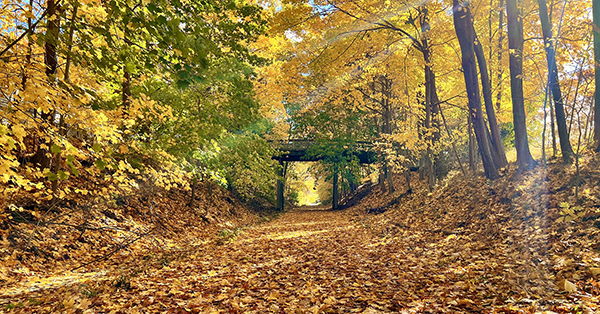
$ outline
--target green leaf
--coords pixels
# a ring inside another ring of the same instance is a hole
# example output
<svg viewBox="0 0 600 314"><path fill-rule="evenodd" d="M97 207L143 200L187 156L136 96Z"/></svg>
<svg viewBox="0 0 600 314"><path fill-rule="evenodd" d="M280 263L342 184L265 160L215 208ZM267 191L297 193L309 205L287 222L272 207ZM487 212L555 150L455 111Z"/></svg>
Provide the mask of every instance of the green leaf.
<svg viewBox="0 0 600 314"><path fill-rule="evenodd" d="M186 80L190 78L190 77L189 73L185 70L181 71L180 70L177 74L180 79L182 80Z"/></svg>
<svg viewBox="0 0 600 314"><path fill-rule="evenodd" d="M97 153L101 151L102 147L100 144L97 143L93 145L92 148L96 153L97 151Z"/></svg>
<svg viewBox="0 0 600 314"><path fill-rule="evenodd" d="M134 72L135 68L135 65L129 62L128 61L125 65L125 70L130 73Z"/></svg>
<svg viewBox="0 0 600 314"><path fill-rule="evenodd" d="M159 11L157 6L151 3L150 2L147 6L147 8L150 12L154 13L158 11Z"/></svg>
<svg viewBox="0 0 600 314"><path fill-rule="evenodd" d="M51 152L57 154L61 152L61 147L55 144L53 144L51 148Z"/></svg>
<svg viewBox="0 0 600 314"><path fill-rule="evenodd" d="M70 167L71 172L77 177L78 175L79 177L79 173L78 169L76 169L73 165L69 165Z"/></svg>
<svg viewBox="0 0 600 314"><path fill-rule="evenodd" d="M189 81L185 80L178 80L177 83L177 87L181 89L187 89L189 87L190 83Z"/></svg>
<svg viewBox="0 0 600 314"><path fill-rule="evenodd" d="M95 165L98 169L103 170L104 170L107 164L106 162L101 159L97 159L95 162Z"/></svg>
<svg viewBox="0 0 600 314"><path fill-rule="evenodd" d="M55 174L51 172L49 172L48 171L47 176L50 181L54 181L58 180L58 176Z"/></svg>
<svg viewBox="0 0 600 314"><path fill-rule="evenodd" d="M58 178L60 178L62 180L67 180L69 176L69 174L61 170L59 170L58 173Z"/></svg>
<svg viewBox="0 0 600 314"><path fill-rule="evenodd" d="M202 76L194 75L192 78L192 80L198 83L202 83L204 82L204 78Z"/></svg>
<svg viewBox="0 0 600 314"><path fill-rule="evenodd" d="M66 158L67 161L72 163L75 159L76 158L72 155L68 155Z"/></svg>

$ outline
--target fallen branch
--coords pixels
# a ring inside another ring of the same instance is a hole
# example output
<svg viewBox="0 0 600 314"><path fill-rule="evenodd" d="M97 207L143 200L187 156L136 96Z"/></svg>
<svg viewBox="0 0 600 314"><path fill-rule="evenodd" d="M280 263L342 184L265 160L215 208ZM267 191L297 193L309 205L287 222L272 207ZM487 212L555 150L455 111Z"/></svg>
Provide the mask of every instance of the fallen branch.
<svg viewBox="0 0 600 314"><path fill-rule="evenodd" d="M114 249L108 253L103 256L86 263L83 264L70 270L71 271L73 271L87 266L100 261L106 260L111 256L122 249L123 249L129 246L137 241L153 232L156 228L156 227L146 233L141 235L136 238L125 243L119 245Z"/></svg>

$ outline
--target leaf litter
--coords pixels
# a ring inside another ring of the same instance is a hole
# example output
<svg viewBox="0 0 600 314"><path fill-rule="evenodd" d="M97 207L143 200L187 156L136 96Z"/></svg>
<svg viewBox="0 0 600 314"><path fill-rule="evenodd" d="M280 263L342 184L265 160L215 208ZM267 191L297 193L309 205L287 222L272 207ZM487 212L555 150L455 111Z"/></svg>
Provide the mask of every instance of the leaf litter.
<svg viewBox="0 0 600 314"><path fill-rule="evenodd" d="M146 267L131 267L119 275L84 280L75 284L12 296L3 310L12 312L121 313L483 313L599 313L600 283L596 280L600 272L598 207L600 171L587 168L582 171L586 183L580 187L584 193L579 200L573 198L570 183L574 173L570 167L551 165L548 169L541 168L519 175L513 170L505 170L501 179L491 182L481 178L451 178L431 193L413 174L413 193L405 195L402 190L390 195L381 193L378 188L364 186L372 192L349 209L335 212L321 208L292 210L273 220L239 229L225 241L215 241L187 250L179 258ZM382 214L369 214L371 208L385 208ZM392 202L401 196L402 202Z"/></svg>

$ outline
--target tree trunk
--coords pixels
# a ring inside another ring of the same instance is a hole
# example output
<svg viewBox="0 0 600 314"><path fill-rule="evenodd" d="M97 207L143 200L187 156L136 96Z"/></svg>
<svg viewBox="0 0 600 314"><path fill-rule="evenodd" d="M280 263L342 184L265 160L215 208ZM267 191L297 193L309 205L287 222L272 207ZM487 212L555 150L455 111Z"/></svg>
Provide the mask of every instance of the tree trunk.
<svg viewBox="0 0 600 314"><path fill-rule="evenodd" d="M481 101L479 92L477 68L474 49L475 37L470 11L468 6L463 6L459 4L459 0L453 0L454 8L454 25L461 49L462 55L462 63L468 98L469 114L471 115L476 136L486 175L490 179L495 179L499 177L496 166L493 160L490 143L488 141L487 128L484 122Z"/></svg>
<svg viewBox="0 0 600 314"><path fill-rule="evenodd" d="M515 143L517 154L517 159L520 172L534 168L537 165L529 150L523 92L523 49L524 45L522 16L517 5L517 0L506 0L507 12L508 36L510 55L509 59L510 65L511 89L511 95L513 106L513 119L515 135Z"/></svg>
<svg viewBox="0 0 600 314"><path fill-rule="evenodd" d="M429 27L428 9L424 6L419 8L420 15L419 17L422 35L420 42L421 47L420 51L423 55L425 66L424 70L425 74L425 108L426 112L425 127L425 132L431 131L431 136L425 140L428 142L426 164L426 172L430 190L432 190L436 183L435 166L435 153L432 148L438 142L440 137L438 115L439 100L436 88L435 74L431 67L432 61L430 48L427 35Z"/></svg>
<svg viewBox="0 0 600 314"><path fill-rule="evenodd" d="M475 142L473 134L472 118L470 114L468 114L468 125L469 139L468 143L469 149L469 162L470 168L474 176L475 175L476 175L477 168L477 164L475 152Z"/></svg>
<svg viewBox="0 0 600 314"><path fill-rule="evenodd" d="M565 163L572 163L573 152L569 137L567 130L562 95L560 87L555 56L554 43L552 36L552 27L549 21L546 0L537 0L539 7L539 13L547 58L549 85L553 96L556 120L558 128L559 137L562 155Z"/></svg>
<svg viewBox="0 0 600 314"><path fill-rule="evenodd" d="M593 26L594 50L595 78L596 88L594 96L594 130L595 152L600 152L600 90L599 86L600 82L600 70L599 72L600 64L600 0L593 0Z"/></svg>
<svg viewBox="0 0 600 314"><path fill-rule="evenodd" d="M550 102L550 120L551 128L552 144L553 154L553 158L555 158L557 153L557 145L555 127L554 111L554 107L553 102Z"/></svg>
<svg viewBox="0 0 600 314"><path fill-rule="evenodd" d="M31 60L33 52L33 45L32 38L28 37L26 61L25 67L24 65L23 70L22 82L21 82L23 90L27 89L26 88L27 76L28 69L31 64ZM30 14L28 18L27 17L28 29L32 32L33 32L32 27L32 20L31 16L33 16L33 0L30 0L29 3L29 10L28 10Z"/></svg>
<svg viewBox="0 0 600 314"><path fill-rule="evenodd" d="M504 0L500 0L499 21L498 32L499 36L498 41L498 71L497 75L498 83L497 87L498 91L496 98L496 110L500 110L501 106L502 94L503 69L502 64L502 57L503 47L502 43L504 38L503 28L504 12Z"/></svg>
<svg viewBox="0 0 600 314"><path fill-rule="evenodd" d="M395 189L393 181L393 176L394 174L392 170L390 168L392 167L388 167L388 172L387 176L388 184L388 193L391 194L395 192Z"/></svg>
<svg viewBox="0 0 600 314"><path fill-rule="evenodd" d="M69 36L67 46L67 53L65 66L64 79L65 83L70 81L70 69L72 61L72 55L73 41L75 29L75 21L77 17L77 14L79 5L77 2L74 6L71 21L71 23L69 31Z"/></svg>
<svg viewBox="0 0 600 314"><path fill-rule="evenodd" d="M384 123L383 128L383 133L389 135L393 134L393 126L392 122L393 118L393 110L392 105L389 100L392 98L391 92L392 86L392 80L383 75L380 76L381 90L382 96L385 96L382 101L383 119ZM385 170L384 172L388 182L388 191L391 195L395 190L393 179L393 172L390 165L389 166L386 160L385 165Z"/></svg>
<svg viewBox="0 0 600 314"><path fill-rule="evenodd" d="M192 178L191 187L191 192L190 199L188 203L189 208L193 208L194 205L195 193L197 185L197 181L198 181L196 177L194 177Z"/></svg>
<svg viewBox="0 0 600 314"><path fill-rule="evenodd" d="M131 99L131 77L129 72L123 67L124 72L122 84L122 98L123 112L126 112L129 107Z"/></svg>
<svg viewBox="0 0 600 314"><path fill-rule="evenodd" d="M277 203L277 210L279 211L283 211L284 209L284 191L285 185L284 181L285 171L285 167L283 161L280 161L280 166L279 175L277 179L276 185Z"/></svg>
<svg viewBox="0 0 600 314"><path fill-rule="evenodd" d="M469 22L470 26L475 37L474 44L474 50L478 65L479 65L479 70L481 77L483 97L490 130L492 151L497 168L507 167L508 163L503 145L501 136L492 100L491 82L488 74L487 63L485 59L483 48L476 35L472 22Z"/></svg>
<svg viewBox="0 0 600 314"><path fill-rule="evenodd" d="M44 37L45 41L44 47L45 49L45 54L46 74L50 80L53 80L57 70L58 62L57 56L56 45L58 41L59 31L59 24L60 20L58 15L57 17L58 6L55 0L47 0L47 17L48 23L46 33Z"/></svg>
<svg viewBox="0 0 600 314"><path fill-rule="evenodd" d="M404 173L405 178L407 186L407 189L406 194L408 194L412 193L411 180L411 176L410 169L406 169L406 171Z"/></svg>
<svg viewBox="0 0 600 314"><path fill-rule="evenodd" d="M46 67L45 72L50 83L53 84L56 78L56 73L58 65L56 46L58 41L59 31L59 24L60 18L58 15L58 6L55 0L47 0L46 16L48 22L46 32L44 36L44 59ZM48 157L48 151L45 149L39 148L31 159L35 163L39 163L42 169L51 168L53 159ZM40 112L42 118L51 126L55 124L54 117L54 112L57 110L52 110L51 112L47 113ZM52 142L45 144L52 148ZM56 184L52 183L53 187Z"/></svg>
<svg viewBox="0 0 600 314"><path fill-rule="evenodd" d="M384 165L383 163L379 172L379 179L378 181L381 192L384 193L386 192L385 181L385 162L384 160Z"/></svg>
<svg viewBox="0 0 600 314"><path fill-rule="evenodd" d="M339 207L339 199L338 180L338 173L337 166L334 166L333 181L333 188L332 205L332 209L336 211Z"/></svg>

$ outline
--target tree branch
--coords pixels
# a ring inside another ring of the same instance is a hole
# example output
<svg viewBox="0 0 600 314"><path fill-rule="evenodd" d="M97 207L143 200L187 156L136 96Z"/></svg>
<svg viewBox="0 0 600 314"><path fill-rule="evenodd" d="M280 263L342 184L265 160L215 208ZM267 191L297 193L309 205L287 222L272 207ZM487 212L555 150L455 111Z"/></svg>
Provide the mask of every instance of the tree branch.
<svg viewBox="0 0 600 314"><path fill-rule="evenodd" d="M38 20L29 28L24 32L4 49L0 52L0 57L1 57L27 35L27 34L32 32L42 19L46 16L47 12L47 8L42 14Z"/></svg>

